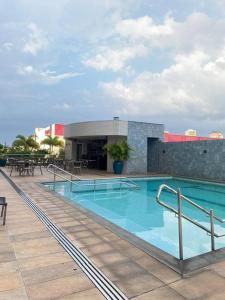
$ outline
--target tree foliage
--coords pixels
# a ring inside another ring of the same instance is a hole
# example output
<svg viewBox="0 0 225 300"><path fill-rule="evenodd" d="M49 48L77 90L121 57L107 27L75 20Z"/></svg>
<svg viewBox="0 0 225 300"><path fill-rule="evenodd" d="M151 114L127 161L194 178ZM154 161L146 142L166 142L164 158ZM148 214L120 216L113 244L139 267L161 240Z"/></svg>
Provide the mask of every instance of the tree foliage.
<svg viewBox="0 0 225 300"><path fill-rule="evenodd" d="M41 143L41 144L46 145L48 145L50 148L50 152L52 152L55 146L56 147L63 147L64 145L63 141L58 138L60 137L54 136L56 137L51 137L49 134Z"/></svg>
<svg viewBox="0 0 225 300"><path fill-rule="evenodd" d="M12 145L14 147L22 150L23 151L28 152L39 148L39 145L35 140L32 135L31 135L27 137L22 135L17 135L15 140Z"/></svg>
<svg viewBox="0 0 225 300"><path fill-rule="evenodd" d="M130 146L128 145L127 141L121 141L123 142L114 143L105 145L104 148L112 159L115 160L125 161L126 160L129 158L130 151L132 150Z"/></svg>

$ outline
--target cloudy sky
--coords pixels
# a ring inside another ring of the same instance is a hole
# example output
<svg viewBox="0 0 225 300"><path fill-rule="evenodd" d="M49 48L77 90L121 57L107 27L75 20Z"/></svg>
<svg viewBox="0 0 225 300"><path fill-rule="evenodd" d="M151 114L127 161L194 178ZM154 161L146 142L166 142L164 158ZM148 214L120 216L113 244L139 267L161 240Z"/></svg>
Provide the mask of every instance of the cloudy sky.
<svg viewBox="0 0 225 300"><path fill-rule="evenodd" d="M0 0L0 142L10 142L18 134L32 134L35 127L44 127L54 122L66 123L89 120L110 119L114 116L118 116L122 119L138 120L150 122L164 123L170 132L180 133L187 128L196 128L199 134L205 134L213 130L221 130L225 134L225 0L47 0Z"/></svg>

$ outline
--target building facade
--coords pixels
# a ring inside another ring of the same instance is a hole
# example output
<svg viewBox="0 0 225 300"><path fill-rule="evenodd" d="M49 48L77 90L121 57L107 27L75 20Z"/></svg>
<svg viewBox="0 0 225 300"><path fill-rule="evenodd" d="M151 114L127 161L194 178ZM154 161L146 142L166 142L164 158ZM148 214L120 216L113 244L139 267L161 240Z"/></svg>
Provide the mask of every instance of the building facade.
<svg viewBox="0 0 225 300"><path fill-rule="evenodd" d="M214 131L210 133L209 136L210 138L219 139L223 139L224 137L222 133L217 131Z"/></svg>
<svg viewBox="0 0 225 300"><path fill-rule="evenodd" d="M49 146L47 145L43 145L42 142L47 136L56 137L56 136L62 141L65 143L64 136L64 125L62 124L51 124L50 126L43 128L35 128L35 139L39 144L41 149L45 149L48 150L49 148ZM57 148L56 151L57 153Z"/></svg>
<svg viewBox="0 0 225 300"><path fill-rule="evenodd" d="M125 121L117 119L106 121L96 121L76 123L65 125L65 131L64 136L66 141L65 148L65 155L66 159L73 159L75 160L86 159L93 163L91 167L102 170L107 170L108 172L112 172L112 166L113 162L103 149L104 145L117 142L124 140L127 141L132 150L129 158L124 167L124 173L128 174L137 173L147 173L148 155L148 146L151 141L159 140L163 140L164 125L160 124L147 123L143 122Z"/></svg>
<svg viewBox="0 0 225 300"><path fill-rule="evenodd" d="M197 131L194 129L188 129L185 131L185 135L188 136L197 136Z"/></svg>

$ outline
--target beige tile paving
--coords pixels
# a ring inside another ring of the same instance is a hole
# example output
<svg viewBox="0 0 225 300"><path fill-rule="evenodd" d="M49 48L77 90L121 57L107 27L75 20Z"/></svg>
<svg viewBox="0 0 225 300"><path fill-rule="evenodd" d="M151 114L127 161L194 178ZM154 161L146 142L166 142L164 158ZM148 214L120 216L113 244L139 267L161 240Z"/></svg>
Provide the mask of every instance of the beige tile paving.
<svg viewBox="0 0 225 300"><path fill-rule="evenodd" d="M6 226L0 225L0 300L53 299L69 296L73 299L74 293L79 293L79 299L82 299L82 292L88 291L97 299L101 299L99 292L90 281L77 265L52 236L47 230L6 181L0 176L1 195L7 196L8 207L7 220Z"/></svg>
<svg viewBox="0 0 225 300"><path fill-rule="evenodd" d="M213 299L225 299L225 261L208 267L183 279L176 273L166 266L132 245L90 218L81 210L64 202L61 198L42 188L37 183L41 181L48 181L52 178L45 172L43 176L25 177L12 176L15 181L64 232L76 246L80 247L91 259L130 299L145 300L159 300L200 299L204 300ZM87 300L104 299L103 296L48 232L44 226L11 188L5 180L0 178L0 184L7 196L9 204L9 211L6 228L0 227L0 275L3 279L2 292L0 284L0 299L55 299L64 300L82 299Z"/></svg>
<svg viewBox="0 0 225 300"><path fill-rule="evenodd" d="M23 283L19 272L8 272L6 273L1 275L0 286L0 292L6 291L19 288L23 286Z"/></svg>
<svg viewBox="0 0 225 300"><path fill-rule="evenodd" d="M54 299L61 298L67 295L71 295L71 294L87 290L94 287L92 283L91 282L87 280L87 278L81 271L78 272L72 276L64 277L37 284L31 285L26 288L29 298L33 300L38 300L43 299L41 300Z"/></svg>
<svg viewBox="0 0 225 300"><path fill-rule="evenodd" d="M24 287L21 288L15 289L14 289L7 291L0 292L0 300L28 300L28 297L26 291Z"/></svg>
<svg viewBox="0 0 225 300"><path fill-rule="evenodd" d="M148 292L134 298L132 299L137 300L163 300L161 299L170 300L184 300L185 298L181 295L171 288L167 286L162 286L164 287L161 287L152 291Z"/></svg>

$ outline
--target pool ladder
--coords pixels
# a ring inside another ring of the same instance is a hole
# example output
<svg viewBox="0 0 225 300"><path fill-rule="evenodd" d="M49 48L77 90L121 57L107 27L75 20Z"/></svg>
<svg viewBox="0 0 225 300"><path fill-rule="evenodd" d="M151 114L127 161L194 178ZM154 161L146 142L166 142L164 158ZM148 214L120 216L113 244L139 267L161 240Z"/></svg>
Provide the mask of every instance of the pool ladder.
<svg viewBox="0 0 225 300"><path fill-rule="evenodd" d="M183 258L183 241L182 222L182 218L183 218L200 228L209 234L210 234L211 238L211 250L214 251L215 249L215 238L224 237L225 235L225 234L219 234L215 233L214 228L214 220L216 220L221 223L225 223L225 219L222 219L214 214L213 209L207 210L201 206L200 206L185 196L181 194L181 192L179 188L177 191L167 185L163 184L159 187L156 198L157 202L164 207L173 212L178 216L178 222L179 244L179 258L182 262ZM197 209L201 211L210 217L210 229L206 227L200 223L182 213L182 200L186 201L188 203ZM162 201L160 198L161 194L163 190L166 190L171 193L177 196L177 209L176 209Z"/></svg>
<svg viewBox="0 0 225 300"><path fill-rule="evenodd" d="M122 185L126 185L129 189L139 189L140 187L134 181L127 177L117 177L105 178L107 177L96 179L97 178L91 179L83 179L53 164L49 164L47 167L48 172L53 174L54 176L54 186L55 188L56 178L57 176L61 178L70 183L70 191L73 191L73 186L79 187L84 186L93 186L93 191L96 191L96 187L98 186L110 184L110 185L119 184L121 189ZM99 182L99 180L114 180L109 183L105 182L103 183ZM82 186L79 182L83 181L81 182L88 181L92 181L89 183L82 183Z"/></svg>

